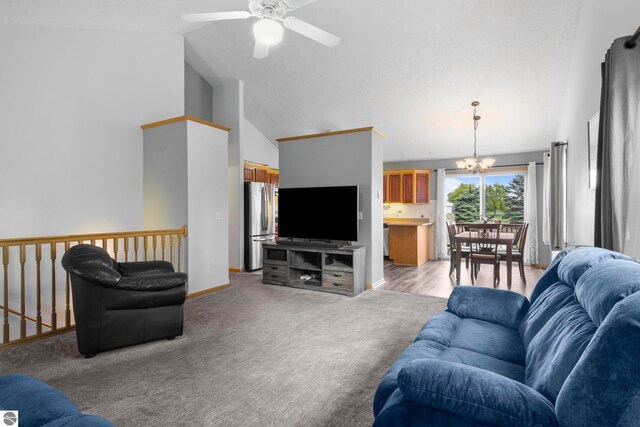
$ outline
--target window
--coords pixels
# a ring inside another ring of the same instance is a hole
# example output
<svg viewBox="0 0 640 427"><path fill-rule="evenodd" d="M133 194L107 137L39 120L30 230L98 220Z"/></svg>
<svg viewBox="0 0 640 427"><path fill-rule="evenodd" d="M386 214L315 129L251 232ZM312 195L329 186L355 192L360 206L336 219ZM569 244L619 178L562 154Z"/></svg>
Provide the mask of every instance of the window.
<svg viewBox="0 0 640 427"><path fill-rule="evenodd" d="M481 219L498 219L504 223L522 223L524 219L524 202L525 172L496 172L482 175L458 175L448 176L445 183L445 192L447 199L444 204L448 220L453 220L457 222L475 222Z"/></svg>

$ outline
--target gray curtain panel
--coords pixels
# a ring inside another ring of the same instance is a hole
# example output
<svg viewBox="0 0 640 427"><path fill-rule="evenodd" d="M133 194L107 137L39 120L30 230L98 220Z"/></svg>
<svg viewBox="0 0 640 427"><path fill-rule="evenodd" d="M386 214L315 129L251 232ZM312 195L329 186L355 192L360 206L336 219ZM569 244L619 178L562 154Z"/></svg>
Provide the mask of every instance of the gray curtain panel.
<svg viewBox="0 0 640 427"><path fill-rule="evenodd" d="M602 70L603 79L601 96L596 188L595 245L614 250L636 257L640 257L640 188L640 169L637 164L640 159L640 45L628 50L624 45L628 37L616 39L606 55Z"/></svg>
<svg viewBox="0 0 640 427"><path fill-rule="evenodd" d="M561 142L553 142L551 146L549 166L548 209L548 217L547 221L548 229L548 242L552 250L562 250L566 245L566 188L567 178L566 167L567 143Z"/></svg>

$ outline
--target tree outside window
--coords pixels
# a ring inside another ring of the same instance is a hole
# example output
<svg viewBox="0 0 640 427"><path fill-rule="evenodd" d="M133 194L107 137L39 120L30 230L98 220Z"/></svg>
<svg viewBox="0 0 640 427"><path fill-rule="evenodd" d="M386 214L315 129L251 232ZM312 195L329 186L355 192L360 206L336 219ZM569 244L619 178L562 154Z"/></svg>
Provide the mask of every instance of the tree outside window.
<svg viewBox="0 0 640 427"><path fill-rule="evenodd" d="M522 223L524 219L524 190L525 180L523 174L512 174L508 175L500 174L487 174L482 176L447 178L446 182L448 218L457 222L477 222L480 218L480 212L484 212L483 216L488 219L497 219L504 223Z"/></svg>

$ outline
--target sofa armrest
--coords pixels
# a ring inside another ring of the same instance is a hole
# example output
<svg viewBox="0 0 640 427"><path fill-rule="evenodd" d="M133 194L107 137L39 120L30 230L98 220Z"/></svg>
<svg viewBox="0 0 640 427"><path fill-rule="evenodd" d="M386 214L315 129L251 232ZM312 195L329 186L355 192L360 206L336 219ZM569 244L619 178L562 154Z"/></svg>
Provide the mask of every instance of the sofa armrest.
<svg viewBox="0 0 640 427"><path fill-rule="evenodd" d="M126 277L152 274L173 273L174 269L173 265L169 262L165 261L143 261L139 262L126 262L118 263L118 270L122 275Z"/></svg>
<svg viewBox="0 0 640 427"><path fill-rule="evenodd" d="M141 291L160 291L186 285L188 278L186 273L169 273L167 274L158 274L123 277L116 286L119 289Z"/></svg>
<svg viewBox="0 0 640 427"><path fill-rule="evenodd" d="M526 297L514 292L489 288L485 288L469 286L459 286L454 289L448 301L448 310L462 318L472 318L495 323L512 328L517 328L528 311L530 304Z"/></svg>
<svg viewBox="0 0 640 427"><path fill-rule="evenodd" d="M409 363L403 367L398 376L399 388L409 400L446 412L456 414L479 423L497 426L559 426L554 407L549 400L533 389L514 380L486 370L452 362L428 359L420 359Z"/></svg>

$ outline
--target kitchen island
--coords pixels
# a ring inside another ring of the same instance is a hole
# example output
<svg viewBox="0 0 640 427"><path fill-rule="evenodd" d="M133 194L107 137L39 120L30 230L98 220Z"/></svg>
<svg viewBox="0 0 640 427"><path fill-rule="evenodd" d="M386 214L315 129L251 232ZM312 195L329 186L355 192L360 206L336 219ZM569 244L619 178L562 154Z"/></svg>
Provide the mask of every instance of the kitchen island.
<svg viewBox="0 0 640 427"><path fill-rule="evenodd" d="M389 232L389 258L399 265L414 266L418 266L423 264L429 260L429 229L433 224L428 218L420 219L386 218L382 221L388 226Z"/></svg>

